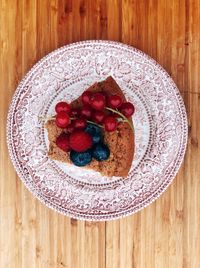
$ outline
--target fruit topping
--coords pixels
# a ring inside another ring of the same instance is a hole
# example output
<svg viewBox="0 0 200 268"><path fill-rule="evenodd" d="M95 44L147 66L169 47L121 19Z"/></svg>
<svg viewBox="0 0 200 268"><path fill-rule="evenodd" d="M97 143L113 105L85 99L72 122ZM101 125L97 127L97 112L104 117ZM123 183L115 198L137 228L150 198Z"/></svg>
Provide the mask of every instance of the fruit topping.
<svg viewBox="0 0 200 268"><path fill-rule="evenodd" d="M79 119L75 119L73 122L73 127L76 129L80 130L84 130L86 128L87 124L86 120L82 118L77 118Z"/></svg>
<svg viewBox="0 0 200 268"><path fill-rule="evenodd" d="M87 124L87 126L85 130L85 132L89 133L92 137L93 144L99 143L102 138L102 135L100 127L97 126L93 124Z"/></svg>
<svg viewBox="0 0 200 268"><path fill-rule="evenodd" d="M112 95L108 97L108 101L106 102L108 102L108 106L114 109L119 108L122 104L122 98L120 96L116 95Z"/></svg>
<svg viewBox="0 0 200 268"><path fill-rule="evenodd" d="M91 148L93 144L92 137L90 134L84 131L80 130L81 131L76 131L71 134L69 138L69 142L71 149L77 152L83 152Z"/></svg>
<svg viewBox="0 0 200 268"><path fill-rule="evenodd" d="M132 116L135 110L134 106L129 102L123 102L122 97L116 94L108 96L105 91L93 93L89 91L84 91L81 97L82 105L78 104L78 108L73 108L66 102L60 102L55 105L56 115L52 118L55 120L57 127L65 129L65 133L61 133L56 140L56 145L65 152L70 152L70 160L77 166L84 166L90 163L93 158L99 161L107 160L110 155L110 151L107 145L103 143L103 134L102 127L104 131L111 132L116 130L119 122L126 122L134 130L131 122L128 118Z"/></svg>
<svg viewBox="0 0 200 268"><path fill-rule="evenodd" d="M92 161L92 157L91 150L88 150L84 152L80 152L72 151L70 153L70 158L74 165L79 166L79 167L86 166L88 164Z"/></svg>
<svg viewBox="0 0 200 268"><path fill-rule="evenodd" d="M69 141L69 137L66 133L62 133L57 137L56 141L56 145L61 149L66 152L70 151Z"/></svg>
<svg viewBox="0 0 200 268"><path fill-rule="evenodd" d="M80 116L87 119L90 119L92 115L92 110L90 106L88 105L84 105L81 110L80 112Z"/></svg>
<svg viewBox="0 0 200 268"><path fill-rule="evenodd" d="M100 143L99 143L95 145L93 149L92 155L97 161L101 161L106 160L108 159L110 155L110 151L107 145Z"/></svg>
<svg viewBox="0 0 200 268"><path fill-rule="evenodd" d="M117 119L115 119L117 118L111 115L108 115L104 120L104 127L106 131L111 132L116 130L118 123Z"/></svg>
<svg viewBox="0 0 200 268"><path fill-rule="evenodd" d="M92 118L96 123L100 123L100 125L103 121L105 117L105 113L102 111L94 111L93 116L92 114Z"/></svg>
<svg viewBox="0 0 200 268"><path fill-rule="evenodd" d="M78 117L79 115L79 109L75 108L72 108L70 112L70 116L73 117Z"/></svg>
<svg viewBox="0 0 200 268"><path fill-rule="evenodd" d="M61 128L65 128L69 125L70 121L70 117L69 116L66 112L63 111L59 112L56 116L56 125Z"/></svg>
<svg viewBox="0 0 200 268"><path fill-rule="evenodd" d="M64 102L60 102L56 104L55 109L56 113L65 112L65 113L69 113L71 108L70 109L70 105L68 103Z"/></svg>
<svg viewBox="0 0 200 268"><path fill-rule="evenodd" d="M72 134L70 133L74 132L74 128L75 129L73 125L73 123L72 123L68 125L66 129L67 133Z"/></svg>
<svg viewBox="0 0 200 268"><path fill-rule="evenodd" d="M91 96L90 100L90 104L91 106L94 110L103 110L105 108L106 100L105 96L103 94L99 93L95 93Z"/></svg>
<svg viewBox="0 0 200 268"><path fill-rule="evenodd" d="M133 114L135 110L135 109L132 103L128 102L126 102L122 104L120 108L121 113L127 117L131 117Z"/></svg>
<svg viewBox="0 0 200 268"><path fill-rule="evenodd" d="M85 104L90 104L90 101L92 94L90 91L87 91L83 92L83 93L81 97L82 103Z"/></svg>

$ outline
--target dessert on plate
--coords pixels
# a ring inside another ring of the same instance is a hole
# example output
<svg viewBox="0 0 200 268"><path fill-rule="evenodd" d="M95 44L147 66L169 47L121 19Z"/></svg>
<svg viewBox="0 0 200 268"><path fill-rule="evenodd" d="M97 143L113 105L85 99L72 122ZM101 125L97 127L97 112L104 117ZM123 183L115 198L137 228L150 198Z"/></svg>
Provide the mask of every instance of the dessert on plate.
<svg viewBox="0 0 200 268"><path fill-rule="evenodd" d="M69 104L63 101L58 103L55 107L56 115L47 121L45 125L48 132L49 146L48 154L50 158L66 163L75 165L81 168L91 169L109 177L116 176L127 176L132 163L134 152L134 135L133 124L131 117L134 112L134 106L129 102L127 102L123 93L116 81L111 76L103 81L95 83L88 88L80 97Z"/></svg>

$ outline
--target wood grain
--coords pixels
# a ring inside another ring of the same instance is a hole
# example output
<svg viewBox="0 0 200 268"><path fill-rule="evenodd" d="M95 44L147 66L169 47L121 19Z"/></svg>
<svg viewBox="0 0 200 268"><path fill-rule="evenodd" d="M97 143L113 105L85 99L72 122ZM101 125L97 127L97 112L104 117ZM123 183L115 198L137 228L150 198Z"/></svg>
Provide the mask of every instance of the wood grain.
<svg viewBox="0 0 200 268"><path fill-rule="evenodd" d="M85 267L114 268L158 268L162 267L179 268L195 268L200 267L200 168L199 162L200 156L200 115L199 111L200 103L200 0L106 0L12 0L0 0L0 90L1 94L0 103L0 160L0 267L13 268ZM7 152L5 127L7 113L10 101L18 83L24 75L42 56L59 47L72 42L88 39L104 39L117 40L139 48L157 60L170 74L178 86L184 100L188 114L189 132L188 148L184 162L174 182L158 200L148 207L135 215L116 221L104 223L95 223L72 220L56 213L45 207L27 191L15 173Z"/></svg>

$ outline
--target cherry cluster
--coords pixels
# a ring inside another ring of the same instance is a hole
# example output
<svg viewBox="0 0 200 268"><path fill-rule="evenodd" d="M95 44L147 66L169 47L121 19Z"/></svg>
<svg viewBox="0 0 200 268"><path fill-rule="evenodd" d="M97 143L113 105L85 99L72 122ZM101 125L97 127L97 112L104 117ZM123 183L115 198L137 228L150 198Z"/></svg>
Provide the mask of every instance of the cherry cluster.
<svg viewBox="0 0 200 268"><path fill-rule="evenodd" d="M58 127L67 129L67 133L71 133L75 130L84 130L89 122L104 127L105 131L111 132L116 130L117 126L120 121L119 118L128 120L133 114L135 110L133 104L129 102L123 102L122 98L118 95L108 95L104 92L98 92L94 93L89 91L86 91L82 94L81 99L83 104L81 108L72 108L69 104L65 102L61 102L57 103L55 107L56 115L56 124Z"/></svg>

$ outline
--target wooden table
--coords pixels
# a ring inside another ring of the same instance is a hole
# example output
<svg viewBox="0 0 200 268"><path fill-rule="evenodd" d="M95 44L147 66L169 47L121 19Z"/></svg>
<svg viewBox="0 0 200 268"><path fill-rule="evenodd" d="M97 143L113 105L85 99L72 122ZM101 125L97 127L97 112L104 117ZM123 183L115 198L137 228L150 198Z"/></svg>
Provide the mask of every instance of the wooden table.
<svg viewBox="0 0 200 268"><path fill-rule="evenodd" d="M196 268L200 266L200 125L200 0L194 0L95 0L56 0L0 0L0 90L1 94L0 103L0 152L1 156L0 167L0 268L7 268L13 267L22 268L61 268L65 267L72 268L76 267L95 268L127 268L131 267L144 268ZM28 192L17 176L9 158L7 150L5 129L7 112L10 101L18 83L24 75L38 60L49 52L59 47L72 42L87 39L105 39L121 41L136 47L147 53L155 59L168 71L175 81L183 97L187 110L189 122L189 136L188 147L185 160L175 180L165 193L155 202L137 214L117 221L96 223L73 220L58 214L44 206Z"/></svg>

